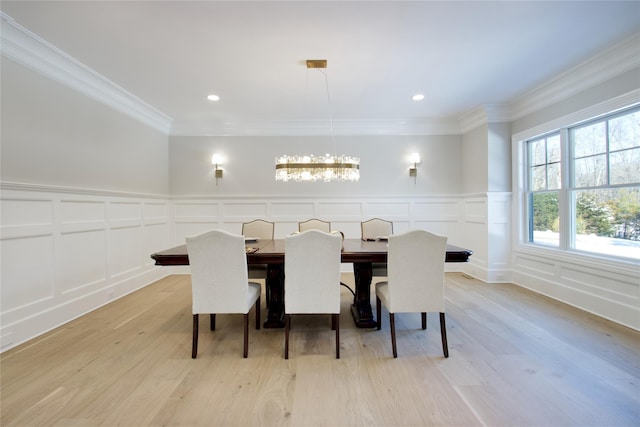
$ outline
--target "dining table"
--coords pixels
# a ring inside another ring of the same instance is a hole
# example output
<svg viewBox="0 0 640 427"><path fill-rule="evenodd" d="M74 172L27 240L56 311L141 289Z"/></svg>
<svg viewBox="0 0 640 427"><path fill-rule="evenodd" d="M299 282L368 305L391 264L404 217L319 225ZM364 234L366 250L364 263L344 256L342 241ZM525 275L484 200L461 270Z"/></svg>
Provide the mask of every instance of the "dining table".
<svg viewBox="0 0 640 427"><path fill-rule="evenodd" d="M341 263L352 263L354 277L353 302L351 306L351 313L356 326L360 328L370 328L377 327L371 304L371 290L373 264L386 263L388 250L387 239L364 240L347 238L343 240L343 248L341 252ZM269 288L267 305L268 314L264 323L264 328L284 328L284 293L285 279L284 275L285 251L285 239L251 239L246 241L247 265L267 265L267 271L265 286ZM186 244L182 244L150 255L157 266L182 266L190 264ZM444 262L467 262L472 254L471 250L456 246L447 244Z"/></svg>

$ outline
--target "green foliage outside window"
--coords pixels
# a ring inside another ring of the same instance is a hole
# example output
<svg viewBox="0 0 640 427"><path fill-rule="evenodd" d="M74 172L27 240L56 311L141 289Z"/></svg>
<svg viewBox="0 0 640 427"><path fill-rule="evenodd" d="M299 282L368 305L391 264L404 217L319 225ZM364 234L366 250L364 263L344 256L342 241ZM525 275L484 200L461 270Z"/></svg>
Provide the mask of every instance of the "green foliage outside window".
<svg viewBox="0 0 640 427"><path fill-rule="evenodd" d="M558 192L545 192L543 193L537 193L533 195L533 230L538 231L545 231L549 230L557 232L559 223Z"/></svg>
<svg viewBox="0 0 640 427"><path fill-rule="evenodd" d="M614 234L615 228L613 222L613 216L611 208L606 204L597 202L595 196L588 194L583 194L576 200L577 228L576 232L579 234L592 234L609 237Z"/></svg>
<svg viewBox="0 0 640 427"><path fill-rule="evenodd" d="M619 192L618 198L614 200L613 207L615 224L617 225L616 236L624 239L633 240L640 240L640 188L635 191L624 189Z"/></svg>

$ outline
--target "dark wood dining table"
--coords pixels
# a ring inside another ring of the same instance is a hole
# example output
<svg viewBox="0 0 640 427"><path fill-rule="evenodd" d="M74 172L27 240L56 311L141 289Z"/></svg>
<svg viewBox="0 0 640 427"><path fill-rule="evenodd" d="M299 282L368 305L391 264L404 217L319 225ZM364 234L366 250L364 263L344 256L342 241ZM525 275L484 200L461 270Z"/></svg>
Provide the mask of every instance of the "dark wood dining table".
<svg viewBox="0 0 640 427"><path fill-rule="evenodd" d="M372 279L372 263L387 263L387 240L366 241L358 239L344 239L341 262L353 264L355 286L353 303L351 307L351 312L356 326L360 328L372 328L376 326L370 299L370 291ZM248 265L267 265L267 272L266 285L269 289L268 314L264 324L264 328L279 328L284 327L284 264L285 260L284 245L284 239L260 240L247 242L247 261ZM170 266L189 265L189 260L185 244L152 254L151 258L155 260L155 264L161 266ZM467 262L472 254L471 250L447 244L445 262Z"/></svg>

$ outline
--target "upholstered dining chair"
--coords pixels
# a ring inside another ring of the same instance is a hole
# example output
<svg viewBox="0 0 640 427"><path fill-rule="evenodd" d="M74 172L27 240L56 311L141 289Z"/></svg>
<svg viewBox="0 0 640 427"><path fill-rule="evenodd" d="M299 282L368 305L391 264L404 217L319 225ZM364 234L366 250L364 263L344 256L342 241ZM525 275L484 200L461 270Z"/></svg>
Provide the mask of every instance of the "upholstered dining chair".
<svg viewBox="0 0 640 427"><path fill-rule="evenodd" d="M389 313L393 358L397 357L395 322L395 313L415 313L420 312L422 316L422 329L427 329L427 312L439 312L442 346L445 358L449 356L446 334L445 315L444 282L444 265L446 253L447 237L441 236L422 230L415 230L388 237L388 281L378 282L375 287L376 297L377 329L381 330L381 303L387 307Z"/></svg>
<svg viewBox="0 0 640 427"><path fill-rule="evenodd" d="M331 234L316 230L309 230L285 237L285 276L284 289L285 311L285 346L284 357L288 360L289 350L289 339L291 324L291 315L296 314L332 314L332 327L335 331L336 343L336 358L340 358L339 337L340 291L340 269L342 238L340 234Z"/></svg>
<svg viewBox="0 0 640 427"><path fill-rule="evenodd" d="M242 224L242 235L246 238L256 238L259 240L273 240L274 236L274 223L260 219L256 219ZM248 275L249 279L266 279L268 266L265 264L251 264L248 268ZM265 287L267 307L269 306L270 296L270 290L268 286Z"/></svg>
<svg viewBox="0 0 640 427"><path fill-rule="evenodd" d="M260 329L260 303L261 287L259 283L249 282L248 277L244 237L240 235L235 235L222 230L212 230L199 235L186 238L187 248L191 273L193 326L192 359L197 357L199 314L210 314L210 330L215 330L215 314L239 313L244 315L244 348L243 357L248 358L248 314L252 305L255 305L256 329Z"/></svg>
<svg viewBox="0 0 640 427"><path fill-rule="evenodd" d="M387 238L389 235L393 234L393 222L385 220L378 218L373 218L366 221L361 222L361 238L364 240L373 239L377 239L381 237Z"/></svg>
<svg viewBox="0 0 640 427"><path fill-rule="evenodd" d="M274 229L275 223L259 219L251 221L242 224L242 235L248 238L256 238L260 240L272 240L274 236Z"/></svg>
<svg viewBox="0 0 640 427"><path fill-rule="evenodd" d="M309 220L298 223L298 231L303 232L309 230L318 230L322 231L326 233L330 233L331 229L331 224L330 222L317 219L309 219Z"/></svg>
<svg viewBox="0 0 640 427"><path fill-rule="evenodd" d="M393 222L377 218L373 218L366 221L361 222L361 240L376 240L382 237L386 238L393 234ZM387 277L387 263L372 263L372 276L377 277Z"/></svg>

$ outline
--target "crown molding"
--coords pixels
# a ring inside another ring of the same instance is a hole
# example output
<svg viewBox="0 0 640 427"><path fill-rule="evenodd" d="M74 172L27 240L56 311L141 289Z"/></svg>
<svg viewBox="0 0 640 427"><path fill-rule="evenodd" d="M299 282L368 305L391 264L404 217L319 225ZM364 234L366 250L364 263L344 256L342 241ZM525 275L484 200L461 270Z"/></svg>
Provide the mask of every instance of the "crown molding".
<svg viewBox="0 0 640 427"><path fill-rule="evenodd" d="M550 121L525 130L516 134L512 135L512 141L515 142L533 138L551 131L583 122L605 114L614 113L629 107L640 105L640 88L588 107L579 111L575 111L562 117L558 117Z"/></svg>
<svg viewBox="0 0 640 427"><path fill-rule="evenodd" d="M640 32L609 48L524 94L518 97L509 104L510 120L516 120L534 112L564 100L570 97L633 69L640 68Z"/></svg>
<svg viewBox="0 0 640 427"><path fill-rule="evenodd" d="M20 25L8 15L0 11L2 30L0 34L0 54L156 129L168 135L183 136L316 136L326 136L329 132L325 121L256 121L200 125L173 122L172 118L153 107ZM391 119L342 120L334 122L334 135L452 135L462 134L487 123L513 121L567 98L628 71L640 68L640 32L632 36L505 104L488 104L479 106L454 118L434 119L426 118L405 120Z"/></svg>
<svg viewBox="0 0 640 427"><path fill-rule="evenodd" d="M331 129L326 120L318 121L281 121L255 121L215 124L205 127L186 124L174 123L171 129L171 135L176 136L324 136L331 135ZM440 120L424 119L401 120L397 119L368 119L364 120L333 120L333 134L337 136L372 135L439 135L460 134L460 128L457 120L446 119Z"/></svg>
<svg viewBox="0 0 640 427"><path fill-rule="evenodd" d="M465 133L481 125L493 122L510 122L518 119L566 99L581 92L631 70L640 68L640 32L630 37L546 82L520 96L508 104L490 104L479 106L459 116L459 120L461 132Z"/></svg>
<svg viewBox="0 0 640 427"><path fill-rule="evenodd" d="M460 115L458 120L461 133L465 133L482 125L499 122L510 122L510 112L507 105L501 104L487 104L485 105L479 106L474 109Z"/></svg>
<svg viewBox="0 0 640 427"><path fill-rule="evenodd" d="M170 132L171 123L172 119L106 78L20 25L6 13L0 11L2 30L0 34L0 54L45 76L154 128L166 134Z"/></svg>

